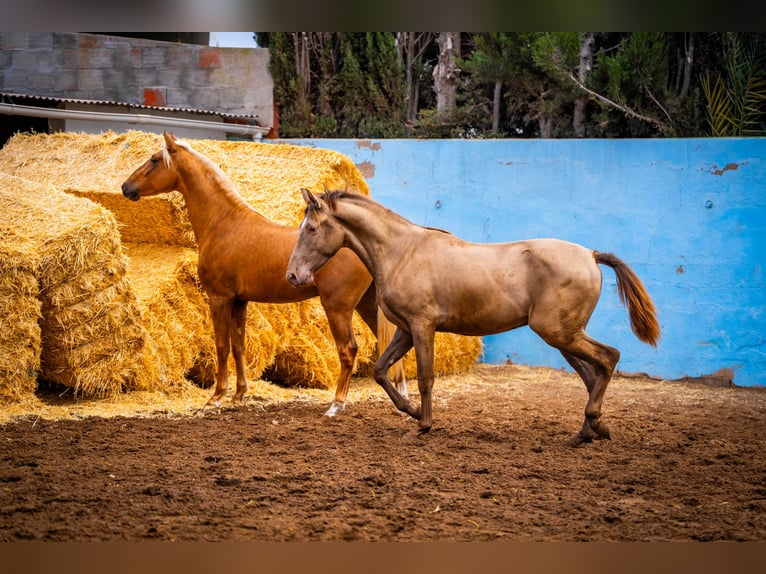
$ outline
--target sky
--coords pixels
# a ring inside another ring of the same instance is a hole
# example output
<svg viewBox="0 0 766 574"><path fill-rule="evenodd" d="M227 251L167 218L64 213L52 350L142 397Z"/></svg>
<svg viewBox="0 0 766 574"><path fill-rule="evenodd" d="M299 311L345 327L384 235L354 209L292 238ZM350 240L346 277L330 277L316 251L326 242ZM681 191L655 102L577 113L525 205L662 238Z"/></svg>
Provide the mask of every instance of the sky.
<svg viewBox="0 0 766 574"><path fill-rule="evenodd" d="M210 45L220 47L247 47L254 48L258 47L253 37L255 33L251 32L210 32Z"/></svg>

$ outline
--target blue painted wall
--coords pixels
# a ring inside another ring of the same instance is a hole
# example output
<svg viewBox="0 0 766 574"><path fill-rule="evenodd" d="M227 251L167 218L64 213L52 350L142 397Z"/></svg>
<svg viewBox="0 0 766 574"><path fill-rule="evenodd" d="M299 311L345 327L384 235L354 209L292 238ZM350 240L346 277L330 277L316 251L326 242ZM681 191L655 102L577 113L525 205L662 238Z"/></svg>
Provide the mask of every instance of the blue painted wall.
<svg viewBox="0 0 766 574"><path fill-rule="evenodd" d="M473 242L495 242L549 236L577 242L597 250L612 252L627 262L644 281L658 308L663 337L656 349L639 342L631 332L627 311L620 305L613 270L603 266L603 294L588 328L590 335L621 350L622 356L618 369L625 372L642 372L667 379L707 375L725 367L733 370L735 385L766 385L766 286L763 279L766 260L766 139L539 140L322 140L282 141L336 150L351 157L368 180L373 198L418 224L440 227ZM512 362L561 368L567 366L559 354L526 328L484 338L484 361L490 363Z"/></svg>

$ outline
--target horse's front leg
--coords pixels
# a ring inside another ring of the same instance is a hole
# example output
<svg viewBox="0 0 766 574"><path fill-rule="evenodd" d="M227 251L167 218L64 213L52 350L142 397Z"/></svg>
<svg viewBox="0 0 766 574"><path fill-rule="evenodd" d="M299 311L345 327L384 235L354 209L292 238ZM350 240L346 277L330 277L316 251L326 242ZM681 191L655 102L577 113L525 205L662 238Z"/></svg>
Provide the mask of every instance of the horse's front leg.
<svg viewBox="0 0 766 574"><path fill-rule="evenodd" d="M353 331L353 309L337 308L333 307L323 299L322 303L325 307L325 312L327 316L332 335L335 341L340 365L340 369L336 385L335 398L324 416L333 417L344 410L358 348Z"/></svg>
<svg viewBox="0 0 766 574"><path fill-rule="evenodd" d="M232 399L233 404L244 404L244 396L247 390L247 384L244 354L247 311L247 301L242 301L238 300L233 303L231 315L230 330L230 338L236 369L236 392Z"/></svg>
<svg viewBox="0 0 766 574"><path fill-rule="evenodd" d="M420 415L419 410L412 406L408 399L402 396L392 384L388 377L388 372L391 366L402 358L412 347L412 338L411 334L404 331L398 327L391 341L391 342L375 363L374 368L374 379L386 392L398 410L406 413L414 418L418 419Z"/></svg>
<svg viewBox="0 0 766 574"><path fill-rule="evenodd" d="M228 383L228 360L230 349L230 328L233 300L219 297L210 297L210 309L212 317L214 330L217 361L216 383L214 393L205 405L219 407L221 400L227 391Z"/></svg>

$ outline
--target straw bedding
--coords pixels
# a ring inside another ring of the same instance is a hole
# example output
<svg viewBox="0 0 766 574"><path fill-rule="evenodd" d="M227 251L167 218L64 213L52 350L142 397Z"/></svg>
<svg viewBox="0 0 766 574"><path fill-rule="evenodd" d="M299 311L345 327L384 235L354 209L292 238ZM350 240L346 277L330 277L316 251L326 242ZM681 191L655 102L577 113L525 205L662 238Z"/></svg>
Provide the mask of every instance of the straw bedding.
<svg viewBox="0 0 766 574"><path fill-rule="evenodd" d="M32 259L21 263L15 273L24 275L30 284L29 269L37 285L36 298L39 302L39 367L28 372L38 372L37 377L73 387L76 393L91 396L109 395L122 390L143 387L142 350L146 334L140 323L138 309L129 286L125 280L126 264L115 219L109 211L90 201L76 198L33 182L0 173L0 208L3 213L4 238L9 246L25 247L34 254ZM7 284L15 272L3 273L3 283ZM23 234L23 241L12 243L13 236ZM2 354L13 357L12 349L5 347Z"/></svg>
<svg viewBox="0 0 766 574"><path fill-rule="evenodd" d="M38 321L41 315L36 274L39 264L39 256L31 240L17 234L3 217L0 221L0 404L17 401L35 390L36 377L40 367L41 334ZM4 206L6 194L4 189L0 189L0 209Z"/></svg>
<svg viewBox="0 0 766 574"><path fill-rule="evenodd" d="M158 135L134 131L121 134L15 135L0 152L0 206L8 215L0 226L0 271L0 320L5 328L0 336L0 400L12 400L22 392L33 392L36 379L47 379L72 387L79 396L109 396L123 391L158 390L172 394L183 392L188 378L205 387L213 384L216 360L212 323L206 297L198 281L196 246L181 194L172 193L130 202L122 196L120 187L125 178L163 145ZM263 215L282 224L297 225L304 207L299 191L302 186L315 190L350 188L369 195L369 187L348 157L329 150L266 143L193 140L188 143L221 167L244 198ZM325 389L334 387L339 369L337 354L321 304L315 299L292 305L248 304L246 359L248 380L264 378L286 385ZM480 339L447 334L436 334L436 374L462 373L477 361L481 351ZM376 339L356 314L353 324L358 345L357 367L367 373L376 353ZM413 352L404 359L408 379L417 376Z"/></svg>

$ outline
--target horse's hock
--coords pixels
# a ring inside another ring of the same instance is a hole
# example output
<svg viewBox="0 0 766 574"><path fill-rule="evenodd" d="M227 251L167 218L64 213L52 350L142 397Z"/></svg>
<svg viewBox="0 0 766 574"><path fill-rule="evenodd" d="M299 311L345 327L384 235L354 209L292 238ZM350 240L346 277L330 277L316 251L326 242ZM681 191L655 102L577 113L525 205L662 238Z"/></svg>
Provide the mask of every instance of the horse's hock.
<svg viewBox="0 0 766 574"><path fill-rule="evenodd" d="M176 193L130 203L120 192L120 183L158 147L158 135L134 131L129 133L15 135L0 152L0 266L3 272L0 281L0 402L14 401L23 393L33 393L37 377L66 385L82 396L110 396L125 390L180 390L188 377L206 386L214 381L215 355L212 325L205 296L200 288L196 271L196 246L181 195ZM369 187L348 157L330 150L263 143L201 140L189 142L226 172L249 203L263 215L282 224L297 225L302 216L301 186L314 190L353 188L369 195ZM269 377L284 384L331 388L340 366L322 307L316 299L293 304L249 304L246 349L249 379L258 379L268 370ZM461 372L477 361L481 350L479 339L439 333L436 344L438 374ZM359 351L357 364L363 368L374 360L376 341L359 317L353 317ZM414 355L404 360L408 378L415 378Z"/></svg>

